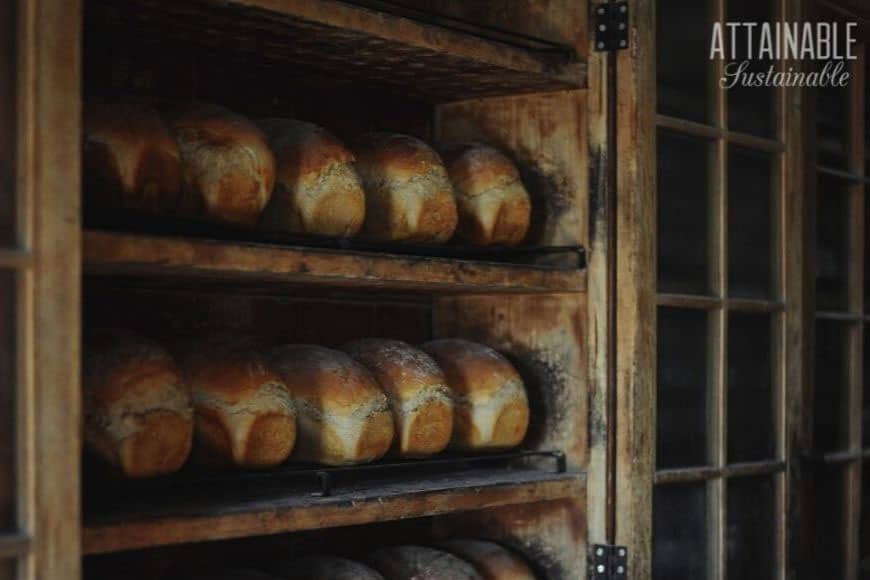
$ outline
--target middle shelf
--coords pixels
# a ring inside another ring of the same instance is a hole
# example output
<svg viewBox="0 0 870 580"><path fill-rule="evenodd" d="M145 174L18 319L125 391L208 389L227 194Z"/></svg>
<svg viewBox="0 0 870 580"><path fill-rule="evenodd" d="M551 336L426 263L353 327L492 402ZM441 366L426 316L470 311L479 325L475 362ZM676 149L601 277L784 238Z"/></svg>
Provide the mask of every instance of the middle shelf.
<svg viewBox="0 0 870 580"><path fill-rule="evenodd" d="M197 492L175 489L156 504L148 500L151 494L126 494L116 502L109 496L98 498L96 508L86 499L83 532L83 554L96 554L199 541L227 539L255 535L265 535L429 516L509 505L582 497L586 473L579 471L553 471L531 466L511 467L468 467L433 470L422 464L399 477L383 475L335 480L330 495L313 494L309 483L264 476L256 485L232 487L222 491L219 484L205 485Z"/></svg>
<svg viewBox="0 0 870 580"><path fill-rule="evenodd" d="M303 284L387 290L402 290L439 293L557 293L584 292L586 288L585 270L487 261L291 246L185 237L146 235L87 229L83 235L83 267L86 274L152 279L153 283L164 285L176 282L223 285L268 285L277 287Z"/></svg>

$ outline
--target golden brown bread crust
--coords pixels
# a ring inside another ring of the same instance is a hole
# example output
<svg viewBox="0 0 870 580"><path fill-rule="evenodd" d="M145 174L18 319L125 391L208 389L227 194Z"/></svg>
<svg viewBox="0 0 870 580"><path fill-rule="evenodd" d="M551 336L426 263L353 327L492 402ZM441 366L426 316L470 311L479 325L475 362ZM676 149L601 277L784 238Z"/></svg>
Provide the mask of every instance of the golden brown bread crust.
<svg viewBox="0 0 870 580"><path fill-rule="evenodd" d="M258 125L267 136L276 160L276 181L272 197L261 217L260 224L267 229L303 233L348 237L357 233L363 224L365 213L365 197L360 180L353 165L354 156L339 140L325 130L313 124L289 119L268 119L259 121Z"/></svg>
<svg viewBox="0 0 870 580"><path fill-rule="evenodd" d="M379 549L370 556L371 563L383 576L387 580L406 580L410 578L417 580L483 580L470 563L447 552L423 546L406 545Z"/></svg>
<svg viewBox="0 0 870 580"><path fill-rule="evenodd" d="M157 344L135 334L116 329L106 329L90 334L85 341L83 372L83 386L86 441L94 451L129 477L146 477L174 472L182 466L190 453L193 429L192 407L190 394L169 354Z"/></svg>
<svg viewBox="0 0 870 580"><path fill-rule="evenodd" d="M196 105L172 116L170 124L173 133L178 142L182 160L183 195L180 206L181 214L241 225L254 225L271 197L275 176L275 161L265 136L254 124L244 118L216 105Z"/></svg>
<svg viewBox="0 0 870 580"><path fill-rule="evenodd" d="M449 443L453 428L453 404L445 376L434 360L424 352L402 341L385 339L370 338L353 341L344 346L344 350L370 371L389 398L397 431L394 446L399 455L410 457L422 457L443 451Z"/></svg>
<svg viewBox="0 0 870 580"><path fill-rule="evenodd" d="M83 169L84 195L88 210L134 210L165 215L175 214L181 193L181 163L179 149L167 126L154 109L146 105L113 103L109 104L86 104L83 114Z"/></svg>
<svg viewBox="0 0 870 580"><path fill-rule="evenodd" d="M381 458L390 447L394 434L393 422L387 398L367 369L342 352L313 345L285 345L272 350L271 364L283 378L293 397L299 416L299 441L294 457L301 460L333 464L361 463Z"/></svg>
<svg viewBox="0 0 870 580"><path fill-rule="evenodd" d="M271 371L262 357L252 351L244 349L236 350L218 341L204 340L199 349L185 354L182 364L193 394L197 440L216 457L239 467L258 468L276 466L288 458L296 442L296 415L290 394L278 375Z"/></svg>
<svg viewBox="0 0 870 580"><path fill-rule="evenodd" d="M458 219L454 192L439 155L421 140L405 135L382 133L370 133L360 138L354 146L358 171L364 186L366 197L366 220L362 230L368 237L384 240L444 243L454 234Z"/></svg>
<svg viewBox="0 0 870 580"><path fill-rule="evenodd" d="M297 578L303 580L384 580L382 576L374 570L358 562L344 558L332 556L313 556L290 561L277 567L276 571L284 577L289 578Z"/></svg>
<svg viewBox="0 0 870 580"><path fill-rule="evenodd" d="M456 539L440 543L439 547L471 563L484 580L537 580L528 564L518 555L494 542L472 539Z"/></svg>
<svg viewBox="0 0 870 580"><path fill-rule="evenodd" d="M484 345L461 339L443 339L426 343L421 347L434 358L445 373L449 387L453 390L455 409L453 435L450 447L466 450L499 450L514 447L521 443L528 429L529 417L528 399L521 377L508 360L494 350Z"/></svg>
<svg viewBox="0 0 870 580"><path fill-rule="evenodd" d="M515 246L522 242L529 230L531 211L530 197L523 186L518 169L507 157L494 148L483 144L472 143L453 147L446 150L444 156L449 176L455 189L459 214L458 238L479 245L498 245Z"/></svg>

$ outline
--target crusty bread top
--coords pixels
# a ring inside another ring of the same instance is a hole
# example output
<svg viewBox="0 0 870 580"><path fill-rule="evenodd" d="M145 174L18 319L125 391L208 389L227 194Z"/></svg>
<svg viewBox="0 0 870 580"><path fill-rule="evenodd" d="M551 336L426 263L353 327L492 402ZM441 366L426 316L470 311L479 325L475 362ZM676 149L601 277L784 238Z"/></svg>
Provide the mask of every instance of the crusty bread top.
<svg viewBox="0 0 870 580"><path fill-rule="evenodd" d="M427 387L446 387L446 377L433 358L423 351L399 340L375 338L354 340L342 347L347 353L371 371L383 389L393 396L401 398L411 397Z"/></svg>
<svg viewBox="0 0 870 580"><path fill-rule="evenodd" d="M295 398L301 398L320 410L329 409L330 413L341 415L351 414L362 406L374 411L387 408L386 396L368 370L343 352L315 345L298 344L280 346L274 349L270 358L272 366L283 378L288 388Z"/></svg>
<svg viewBox="0 0 870 580"><path fill-rule="evenodd" d="M166 409L186 413L189 408L189 392L181 378L175 363L169 353L158 344L134 333L119 329L100 329L89 334L84 341L83 379L83 390L90 409L102 414L113 414L117 405L135 407L140 412L152 409Z"/></svg>
<svg viewBox="0 0 870 580"><path fill-rule="evenodd" d="M444 148L443 155L450 179L456 188L457 195L475 197L497 188L503 188L520 181L519 171L512 161L496 149L488 145L477 143L471 143Z"/></svg>
<svg viewBox="0 0 870 580"><path fill-rule="evenodd" d="M218 401L223 405L230 406L241 404L256 398L264 388L279 390L286 390L280 377L270 369L264 357L253 351L243 348L235 349L219 342L206 339L197 347L193 347L180 358L183 370L193 391L194 398Z"/></svg>
<svg viewBox="0 0 870 580"><path fill-rule="evenodd" d="M499 391L508 383L517 383L522 386L522 379L511 363L494 349L482 344L462 339L443 339L426 342L421 348L434 358L444 372L449 386L458 396L473 398L487 398Z"/></svg>
<svg viewBox="0 0 870 580"><path fill-rule="evenodd" d="M344 144L326 130L312 123L290 119L269 118L258 121L257 125L266 134L276 159L276 178L291 183L314 181L333 164L345 164L354 162L354 156Z"/></svg>
<svg viewBox="0 0 870 580"><path fill-rule="evenodd" d="M290 561L278 567L277 571L288 578L297 578L307 580L385 580L378 572L361 563L344 558L333 556L312 556Z"/></svg>
<svg viewBox="0 0 870 580"><path fill-rule="evenodd" d="M471 564L447 552L423 546L407 545L384 548L376 551L372 556L372 561L387 580L404 580L410 578L417 580L483 580Z"/></svg>
<svg viewBox="0 0 870 580"><path fill-rule="evenodd" d="M423 141L407 135L388 133L369 133L360 137L353 145L360 173L369 173L376 172L385 180L408 181L433 172L447 172L439 155Z"/></svg>
<svg viewBox="0 0 870 580"><path fill-rule="evenodd" d="M439 546L471 563L486 580L535 580L535 576L528 564L518 555L504 547L494 542L474 539L455 539L440 543Z"/></svg>

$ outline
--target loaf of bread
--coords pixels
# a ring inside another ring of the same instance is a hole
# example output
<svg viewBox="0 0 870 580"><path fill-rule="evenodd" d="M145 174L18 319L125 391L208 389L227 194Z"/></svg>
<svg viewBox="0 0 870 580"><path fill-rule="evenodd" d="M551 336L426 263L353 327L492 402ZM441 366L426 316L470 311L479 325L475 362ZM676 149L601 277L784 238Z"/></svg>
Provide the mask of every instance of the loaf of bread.
<svg viewBox="0 0 870 580"><path fill-rule="evenodd" d="M181 357L183 369L192 390L195 415L195 430L197 443L214 459L222 463L245 468L262 468L275 466L285 461L293 449L296 439L296 414L291 396L280 377L270 370L263 358L254 352L243 348L234 348L218 340L204 340Z"/></svg>
<svg viewBox="0 0 870 580"><path fill-rule="evenodd" d="M493 542L473 539L456 539L440 543L439 547L471 563L479 574L486 580L537 580L528 564L518 555L498 544Z"/></svg>
<svg viewBox="0 0 870 580"><path fill-rule="evenodd" d="M366 195L366 218L363 230L366 236L378 240L441 243L451 238L457 225L457 211L454 193L445 169L439 155L421 140L405 135L378 133L371 133L362 137L354 147L359 175L362 179Z"/></svg>
<svg viewBox="0 0 870 580"><path fill-rule="evenodd" d="M394 425L386 396L366 369L343 352L313 345L285 345L274 349L271 359L273 367L280 373L291 393L298 412L299 441L293 457L299 460L334 465L362 463L378 459L389 450L394 436Z"/></svg>
<svg viewBox="0 0 870 580"><path fill-rule="evenodd" d="M194 105L172 115L170 126L178 142L182 160L183 194L179 210L183 215L240 225L254 225L269 201L274 185L275 161L264 134L250 121L217 105Z"/></svg>
<svg viewBox="0 0 870 580"><path fill-rule="evenodd" d="M380 549L374 552L370 558L372 564L386 580L483 580L471 564L447 552L423 546L406 545Z"/></svg>
<svg viewBox="0 0 870 580"><path fill-rule="evenodd" d="M453 390L455 409L454 427L451 447L463 450L505 450L519 445L525 436L529 421L529 409L527 396L522 379L511 363L496 351L484 345L460 339L444 339L427 342L422 348L434 358L445 373L449 387Z"/></svg>
<svg viewBox="0 0 870 580"><path fill-rule="evenodd" d="M313 556L290 561L278 565L275 570L278 575L287 580L384 580L380 574L364 564L344 558L332 556Z"/></svg>
<svg viewBox="0 0 870 580"><path fill-rule="evenodd" d="M171 215L176 211L181 193L181 164L178 146L167 126L154 109L144 104L89 104L84 107L83 120L83 182L86 210L134 210L157 214Z"/></svg>
<svg viewBox="0 0 870 580"><path fill-rule="evenodd" d="M409 457L423 457L443 451L449 443L453 427L453 404L444 374L432 358L424 352L401 341L371 338L353 341L345 346L344 350L371 372L389 399L396 428L394 448L398 455Z"/></svg>
<svg viewBox="0 0 870 580"><path fill-rule="evenodd" d="M522 183L518 169L507 157L494 148L483 144L466 144L445 149L444 157L448 173L455 190L459 215L458 238L476 245L496 245L515 246L523 241L529 228L531 211L530 198Z"/></svg>
<svg viewBox="0 0 870 580"><path fill-rule="evenodd" d="M189 390L182 380L173 360L166 350L146 339L124 331L106 329L91 334L85 342L82 387L84 398L84 433L86 442L99 456L119 468L127 477L147 477L175 472L184 464L190 452L193 428L193 415Z"/></svg>
<svg viewBox="0 0 870 580"><path fill-rule="evenodd" d="M271 230L344 237L354 236L362 226L365 215L365 196L353 163L354 156L339 140L325 130L313 124L296 120L280 119L266 119L257 124L268 137L276 162L276 180L271 199L260 219L261 227Z"/></svg>

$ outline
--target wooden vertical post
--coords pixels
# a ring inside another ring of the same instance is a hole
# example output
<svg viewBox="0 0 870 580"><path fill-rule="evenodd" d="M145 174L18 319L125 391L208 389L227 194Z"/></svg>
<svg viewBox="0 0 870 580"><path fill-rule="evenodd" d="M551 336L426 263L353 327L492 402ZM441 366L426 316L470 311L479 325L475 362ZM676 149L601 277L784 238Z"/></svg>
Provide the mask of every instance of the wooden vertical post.
<svg viewBox="0 0 870 580"><path fill-rule="evenodd" d="M613 96L617 101L616 262L616 415L616 492L615 503L616 543L628 547L631 578L650 578L651 572L652 521L651 516L655 442L656 320L656 132L655 117L656 87L655 2L651 0L635 0L630 3L630 49L619 52L616 59L617 94Z"/></svg>

